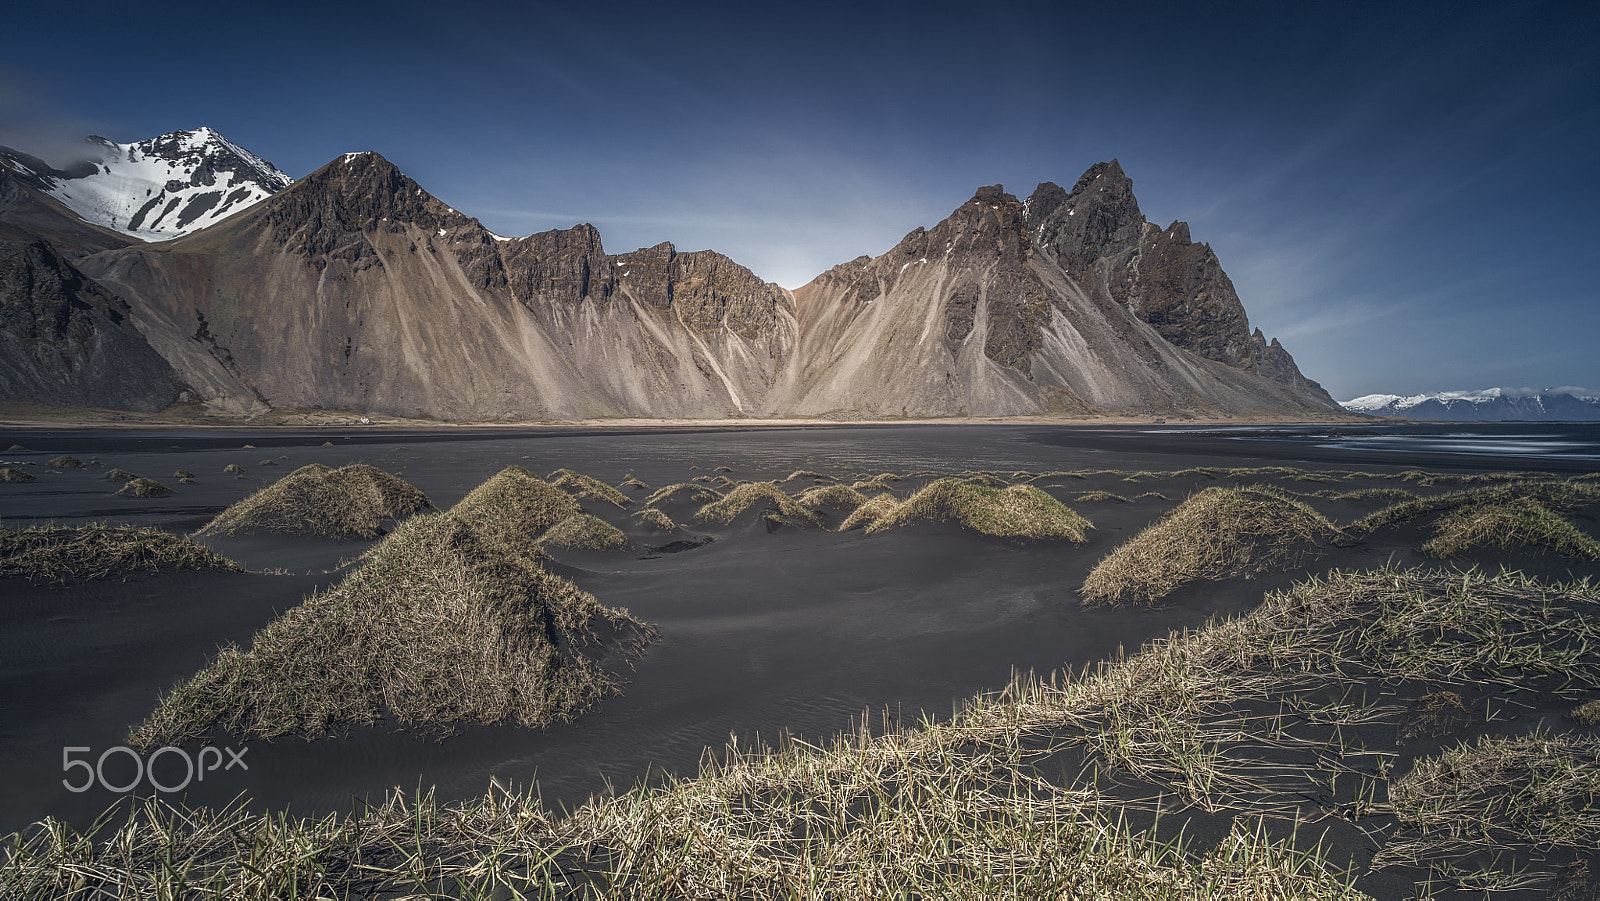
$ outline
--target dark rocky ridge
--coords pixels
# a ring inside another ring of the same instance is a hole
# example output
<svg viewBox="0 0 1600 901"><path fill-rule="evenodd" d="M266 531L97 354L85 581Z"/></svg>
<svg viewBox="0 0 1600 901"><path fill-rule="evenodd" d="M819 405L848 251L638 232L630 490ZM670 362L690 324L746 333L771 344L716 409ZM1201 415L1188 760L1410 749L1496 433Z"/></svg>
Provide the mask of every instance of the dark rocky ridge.
<svg viewBox="0 0 1600 901"><path fill-rule="evenodd" d="M1131 181L1116 160L1091 166L1069 193L1051 183L1042 183L1026 203L1025 225L1040 252L1051 256L1081 287L1101 292L1122 303L1176 347L1274 381L1327 405L1335 404L1320 385L1304 377L1276 339L1269 344L1259 330L1251 331L1242 302L1209 245L1192 243L1187 223L1177 221L1163 229L1145 220L1133 193Z"/></svg>
<svg viewBox="0 0 1600 901"><path fill-rule="evenodd" d="M1070 192L1046 182L1024 204L997 185L983 189L932 229L914 229L890 253L837 266L792 295L714 251L679 252L669 243L612 256L590 224L506 240L433 197L376 153L348 154L245 212L174 242L106 249L83 258L81 268L124 302L150 343L214 410L245 414L271 407L330 407L454 419L833 415L916 416L1021 414L1324 412L1338 409L1278 344L1251 330L1233 287L1208 246L1192 243L1182 222L1162 230L1145 221L1116 161L1091 168Z"/></svg>
<svg viewBox="0 0 1600 901"><path fill-rule="evenodd" d="M129 308L88 279L46 241L0 227L0 402L93 407L147 411L161 410L177 400L184 389L172 367L134 329Z"/></svg>

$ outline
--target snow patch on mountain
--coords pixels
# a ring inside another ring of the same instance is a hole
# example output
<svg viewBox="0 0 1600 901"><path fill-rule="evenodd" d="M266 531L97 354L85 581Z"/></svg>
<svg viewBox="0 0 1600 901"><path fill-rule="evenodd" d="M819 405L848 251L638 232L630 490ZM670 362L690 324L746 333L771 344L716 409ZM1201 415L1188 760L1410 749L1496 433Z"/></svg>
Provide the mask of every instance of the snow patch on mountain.
<svg viewBox="0 0 1600 901"><path fill-rule="evenodd" d="M1347 411L1377 416L1460 421L1600 421L1600 391L1574 386L1542 389L1502 387L1471 391L1445 391L1404 396L1391 394L1371 394L1340 402Z"/></svg>
<svg viewBox="0 0 1600 901"><path fill-rule="evenodd" d="M85 220L146 241L164 241L183 236L231 216L288 187L294 180L271 164L208 128L180 131L125 145L95 135L87 139L88 157L61 170L39 165L38 161L13 155L8 161L14 170L31 175L35 184Z"/></svg>

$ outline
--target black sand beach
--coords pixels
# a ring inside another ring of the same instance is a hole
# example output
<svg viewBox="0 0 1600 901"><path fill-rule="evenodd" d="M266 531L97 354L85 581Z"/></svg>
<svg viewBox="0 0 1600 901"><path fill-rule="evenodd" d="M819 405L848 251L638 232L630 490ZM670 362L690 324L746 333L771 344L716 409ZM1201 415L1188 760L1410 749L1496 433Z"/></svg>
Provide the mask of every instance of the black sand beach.
<svg viewBox="0 0 1600 901"><path fill-rule="evenodd" d="M1014 671L1050 672L1132 653L1147 640L1255 608L1265 592L1329 570L1439 565L1416 550L1429 533L1404 526L1320 554L1288 572L1187 584L1155 607L1084 606L1077 591L1094 564L1188 496L1206 487L1262 483L1306 493L1335 484L1328 478L1173 473L1198 467L1357 471L1335 483L1339 490L1416 485L1389 477L1411 469L1454 474L1533 470L1568 476L1600 471L1600 427L1511 424L1488 426L1083 427L942 425L659 430L229 431L8 430L0 434L1 458L38 481L0 486L0 520L6 527L107 521L192 533L228 505L304 465L366 463L403 477L444 510L502 468L518 464L541 476L565 466L617 486L629 474L655 488L697 477L776 482L801 469L850 481L888 472L907 477L891 486L901 498L936 474L1100 471L1033 483L1094 523L1085 543L1017 543L938 524L880 534L771 526L752 514L722 526L692 523L688 508L674 512L678 533L656 533L631 516L648 491L630 491L631 508L586 501L583 509L622 529L633 546L626 552L553 551L559 571L608 606L621 607L661 629L621 692L572 722L537 731L508 726L464 726L451 731L359 728L335 739L244 741L216 735L213 744L248 748L249 772L222 772L181 796L190 804L220 805L245 792L253 809L321 816L395 788L435 787L442 803L480 796L490 784L537 788L550 806L575 805L593 794L670 774L692 776L706 751L793 736L812 744L857 727L864 712L869 731L949 714L962 699L1004 686ZM0 621L0 759L10 776L0 804L0 832L18 830L48 815L86 826L118 796L99 787L77 794L62 786L63 747L117 747L167 690L202 667L222 643L244 644L273 617L334 582L372 542L258 536L201 539L249 572L176 573L54 587L6 579ZM1597 564L1531 549L1477 554L1465 562L1561 580L1600 575ZM104 473L114 467L168 484L176 493L156 500L119 497ZM1383 502L1306 496L1305 502L1341 526L1382 508ZM53 471L45 462L64 453L99 466ZM1364 890L1398 898L1404 880L1377 878ZM681 552L651 552L671 540L714 540ZM1592 503L1573 518L1590 535L1597 533ZM802 476L781 484L795 495L819 481ZM177 470L194 472L194 484L178 484ZM106 776L126 781L113 759ZM1093 491L1117 498L1081 500Z"/></svg>

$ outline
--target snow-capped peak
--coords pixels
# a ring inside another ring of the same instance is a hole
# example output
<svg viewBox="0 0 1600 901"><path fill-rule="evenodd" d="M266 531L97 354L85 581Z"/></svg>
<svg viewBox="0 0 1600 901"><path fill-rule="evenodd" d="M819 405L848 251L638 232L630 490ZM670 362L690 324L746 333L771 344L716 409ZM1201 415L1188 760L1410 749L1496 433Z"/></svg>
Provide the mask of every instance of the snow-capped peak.
<svg viewBox="0 0 1600 901"><path fill-rule="evenodd" d="M193 130L177 131L147 140L124 145L96 135L85 140L87 159L70 163L65 170L33 171L32 182L86 220L143 240L161 241L179 237L229 217L288 187L294 180L268 162L205 126ZM12 169L22 171L12 159Z"/></svg>
<svg viewBox="0 0 1600 901"><path fill-rule="evenodd" d="M1541 389L1498 387L1472 391L1444 391L1405 396L1390 394L1370 394L1340 403L1346 410L1370 415L1438 420L1600 420L1600 392L1572 386Z"/></svg>

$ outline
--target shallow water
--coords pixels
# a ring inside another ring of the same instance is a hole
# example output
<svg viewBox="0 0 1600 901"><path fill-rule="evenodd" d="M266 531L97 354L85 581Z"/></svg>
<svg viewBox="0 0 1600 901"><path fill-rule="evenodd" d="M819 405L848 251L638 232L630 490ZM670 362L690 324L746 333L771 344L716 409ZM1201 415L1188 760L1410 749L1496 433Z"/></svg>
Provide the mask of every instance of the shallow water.
<svg viewBox="0 0 1600 901"><path fill-rule="evenodd" d="M575 721L540 732L505 726L468 727L451 738L370 728L337 740L249 742L249 770L223 772L187 792L191 801L216 804L247 791L259 807L320 814L396 787L436 786L445 801L481 793L493 778L510 785L537 784L551 803L574 803L612 783L622 788L662 771L690 775L707 747L774 739L784 731L814 743L848 728L865 709L879 730L884 709L904 720L947 715L957 700L1004 684L1012 670L1082 666L1155 636L1251 605L1273 581L1194 586L1160 611L1084 610L1075 589L1093 563L1171 504L1072 505L1096 522L1088 544L1023 547L935 528L889 535L765 529L745 521L726 529L689 529L717 540L693 551L660 556L575 554L563 557L578 585L662 628L624 693ZM1485 427L1213 430L999 426L904 426L765 430L458 434L6 432L0 438L35 450L0 455L40 475L36 484L0 486L0 515L10 527L48 519L66 523L105 519L191 532L228 504L305 464L366 462L403 475L444 509L506 465L521 464L539 474L567 466L616 484L629 472L656 487L728 466L734 479L782 478L797 468L836 473L930 470L1180 469L1189 466L1317 465L1391 471L1409 468L1595 470L1597 462L1560 444L1593 441L1600 430ZM62 786L63 747L90 747L92 759L121 740L164 690L195 671L222 642L243 642L277 613L339 577L337 567L368 544L255 537L211 542L253 569L287 574L187 574L53 589L8 582L0 620L0 756L11 784L0 795L0 832L53 813L84 825L116 796L99 788L76 794ZM119 498L101 473L113 466L166 481L178 494L154 501ZM1129 495L1160 487L1174 502L1195 486L1082 484L1050 489L1064 499L1094 487ZM585 503L586 509L628 530L637 546L661 541L606 504ZM102 468L54 473L42 462L60 453L100 458ZM1529 443L1552 450L1532 465L1526 456L1483 456L1485 448L1526 452ZM187 487L167 478L178 467L197 472L199 483ZM1394 548L1352 551L1377 563ZM229 462L246 467L243 479L222 474ZM1449 450L1415 452L1426 441Z"/></svg>

